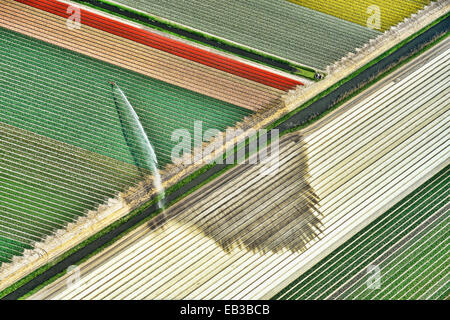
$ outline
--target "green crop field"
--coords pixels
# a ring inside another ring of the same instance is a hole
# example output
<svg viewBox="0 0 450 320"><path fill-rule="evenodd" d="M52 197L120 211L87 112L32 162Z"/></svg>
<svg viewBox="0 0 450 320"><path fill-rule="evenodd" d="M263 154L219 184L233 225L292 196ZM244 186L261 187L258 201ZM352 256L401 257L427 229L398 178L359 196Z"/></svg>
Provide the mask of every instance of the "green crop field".
<svg viewBox="0 0 450 320"><path fill-rule="evenodd" d="M151 142L154 146L161 167L170 162L170 151L176 142L171 142L171 134L176 129L188 129L193 136L194 121L202 120L204 130L211 128L222 130L243 119L250 111L87 57L5 29L0 28L2 43L0 47L0 94L2 105L0 112L0 151L2 158L0 165L0 262L6 262L51 234L84 215L142 178L136 167L122 132L109 81L114 81L121 87L136 110Z"/></svg>
<svg viewBox="0 0 450 320"><path fill-rule="evenodd" d="M450 219L448 214L450 175L450 167L447 167L365 228L275 296L274 299L324 299L328 298L341 299L441 299L449 297L450 289L448 274L450 270L448 246L448 231ZM372 265L378 266L380 271L380 288L367 286L368 275L367 268Z"/></svg>

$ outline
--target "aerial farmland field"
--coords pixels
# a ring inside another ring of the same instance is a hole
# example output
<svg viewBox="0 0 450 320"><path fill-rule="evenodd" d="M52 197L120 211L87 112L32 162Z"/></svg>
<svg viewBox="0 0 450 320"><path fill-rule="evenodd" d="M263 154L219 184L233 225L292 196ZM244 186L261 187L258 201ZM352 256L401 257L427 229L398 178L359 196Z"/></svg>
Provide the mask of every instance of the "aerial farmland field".
<svg viewBox="0 0 450 320"><path fill-rule="evenodd" d="M437 54L428 55L390 76L389 80L343 106L339 115L326 117L312 128L286 136L280 142L279 172L274 176L256 174L265 165L241 165L224 174L220 179L214 180L149 222L153 231L148 232L148 225L143 225L109 249L81 265L83 275L78 288L66 288L64 277L44 291L35 298L71 299L257 299L265 297L276 288L282 277L289 278L291 273L315 259L333 243L374 218L382 207L387 205L420 180L425 172L442 166L448 144L445 139L450 129L446 121L449 111L444 101L448 100L448 84L439 85L449 73L448 65L442 68L440 62L448 56L449 42L446 41ZM442 240L444 221L431 234ZM428 74L421 84L410 88L421 74ZM430 87L435 87L437 91L416 98ZM438 204L448 198L448 191L439 195ZM115 276L113 281L96 281L105 278L106 273ZM432 110L436 110L432 117L423 117ZM422 220L418 220L408 228L419 225ZM333 158L326 156L334 148ZM395 100L390 109L385 106ZM395 186L400 179L403 185Z"/></svg>
<svg viewBox="0 0 450 320"><path fill-rule="evenodd" d="M14 234L14 240L22 239L28 249L32 242L41 240L48 235L102 204L137 181L140 176L133 164L134 162L120 128L109 81L115 81L121 85L136 108L158 155L162 167L170 161L170 152L173 143L170 138L172 131L178 128L194 129L194 121L202 120L211 128L222 130L247 116L251 111L110 65L106 64L2 28L0 32L4 43L1 47L2 65L9 68L2 70L0 83L3 105L0 112L2 119L2 136L9 139L3 141L1 147L3 156L2 167L2 207L5 212L1 233ZM40 221L41 214L55 220L50 222ZM89 182L89 176L98 169L106 172L96 172L93 180ZM52 149L58 150L54 157L50 157ZM11 261L11 252L4 257ZM17 216L30 219L23 222ZM201 109L202 118L197 117ZM16 225L15 219L19 219L20 223ZM93 171L95 166L101 167ZM122 172L115 170L120 167ZM12 210L16 213L10 216Z"/></svg>
<svg viewBox="0 0 450 320"><path fill-rule="evenodd" d="M87 210L96 209L98 205L104 203L120 191L138 181L140 175L137 169L132 165L103 156L17 127L2 123L1 127L2 139L2 184L0 198L2 217L0 234L6 238L0 247L3 262L11 262L12 257L22 254L23 249L30 249L36 241L41 241L46 237L63 228L69 223L76 221L78 217L84 215ZM14 241L15 246L8 246L8 239Z"/></svg>
<svg viewBox="0 0 450 320"><path fill-rule="evenodd" d="M246 1L0 0L0 299L65 300L177 300L176 307L165 310L169 319L187 316L219 317L223 305L205 306L204 300L230 301L234 311L283 318L284 300L318 300L444 300L449 298L449 150L450 0L351 1L253 0ZM250 301L244 311L236 311L238 300Z"/></svg>

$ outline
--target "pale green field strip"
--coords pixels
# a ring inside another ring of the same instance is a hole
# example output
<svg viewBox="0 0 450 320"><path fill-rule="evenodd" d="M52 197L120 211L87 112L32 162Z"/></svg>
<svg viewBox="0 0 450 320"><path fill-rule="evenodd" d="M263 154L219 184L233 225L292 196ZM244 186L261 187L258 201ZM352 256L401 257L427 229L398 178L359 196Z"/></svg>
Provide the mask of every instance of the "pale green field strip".
<svg viewBox="0 0 450 320"><path fill-rule="evenodd" d="M0 164L0 254L3 262L10 262L13 256L20 255L24 248L30 249L36 241L40 241L57 230L63 228L69 223L75 221L89 210L93 210L121 191L138 182L142 177L136 167L120 161L97 154L0 122L0 151L2 155L2 160Z"/></svg>
<svg viewBox="0 0 450 320"><path fill-rule="evenodd" d="M171 141L171 134L176 129L186 129L193 133L194 120L202 120L204 130L212 128L222 131L252 112L239 107L116 67L1 28L2 45L0 49L0 85L3 107L0 112L2 121L67 143L123 161L134 163L122 134L110 87L107 81L115 81L123 90L134 107L156 151L160 164L170 163L170 153L175 143Z"/></svg>
<svg viewBox="0 0 450 320"><path fill-rule="evenodd" d="M412 238L408 240L409 235L425 221L440 211L444 210L449 201L450 168L447 167L347 242L314 267L304 274L276 296L277 299L323 299L328 298L334 293L334 298L343 299L416 299L428 288L436 284L442 284L442 279L436 274L448 274L448 226L448 211L441 213L442 219L436 223L430 225ZM407 238L408 242L390 254L388 259L380 264L381 274L381 289L369 289L366 284L367 278L366 270L369 265L378 265L374 261L402 240ZM350 287L339 294L335 293L359 273L359 279ZM431 298L435 291L429 295L421 298Z"/></svg>
<svg viewBox="0 0 450 320"><path fill-rule="evenodd" d="M234 0L224 1L214 0L205 2L200 0L185 1L169 0L147 0L143 1L129 0L112 1L147 13L153 16L171 21L228 41L304 65L324 70L328 66L356 48L360 47L371 39L376 37L380 32L316 11L282 0L250 0L244 1Z"/></svg>
<svg viewBox="0 0 450 320"><path fill-rule="evenodd" d="M80 265L82 276L78 287L66 288L67 274L36 294L33 298L58 299L259 299L265 297L304 268L324 257L327 250L345 236L351 237L363 228L363 224L372 221L432 171L444 165L449 133L448 82L449 71L446 47L442 45L434 51L418 58L391 75L372 89L351 100L312 129L284 136L280 145L280 167L275 176L270 177L260 174L261 164L247 167L237 166L168 209L165 214L155 218L155 226L160 218L164 222L163 227L149 230L148 224L141 226L119 241ZM294 223L292 217L308 208L313 194L298 192L297 181L307 162L308 183L319 199L317 215L306 215L302 223ZM314 219L319 217L321 233L298 250L299 237L308 240L304 225L313 225Z"/></svg>

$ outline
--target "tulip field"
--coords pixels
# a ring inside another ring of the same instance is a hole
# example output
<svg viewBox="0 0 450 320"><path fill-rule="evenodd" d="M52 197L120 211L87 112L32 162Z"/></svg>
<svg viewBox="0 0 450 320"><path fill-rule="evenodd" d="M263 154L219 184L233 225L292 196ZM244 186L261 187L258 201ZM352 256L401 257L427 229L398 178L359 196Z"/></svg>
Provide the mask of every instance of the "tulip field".
<svg viewBox="0 0 450 320"><path fill-rule="evenodd" d="M424 6L429 4L432 0L399 0L395 1L385 0L336 0L331 1L325 0L289 0L290 2L340 18L349 21L356 23L362 26L367 26L367 22L371 15L375 13L372 8L372 6L377 6L380 10L380 18L381 25L379 30L385 31L401 22L406 18L415 13L419 10L424 8Z"/></svg>
<svg viewBox="0 0 450 320"><path fill-rule="evenodd" d="M280 290L279 286L301 270L325 257L328 250L373 221L377 227L366 236L355 235L358 248L365 245L368 249L344 256L345 262L322 273L311 284L312 298L343 297L352 298L393 297L392 291L403 279L399 276L411 263L429 271L430 286L439 286L446 268L445 244L433 247L444 239L448 218L443 210L448 200L448 168L429 182L433 189L416 203L399 204L382 217L383 208L396 204L399 198L427 178L428 174L448 165L447 157L450 109L448 105L449 85L443 80L449 76L448 53L450 49L447 41L440 49L418 61L414 61L382 83L345 104L339 113L325 118L316 124L281 138L278 169L274 175L260 174L265 164L237 166L179 202L146 224L139 227L110 247L81 265L82 275L79 286L67 288L65 276L33 297L41 299L253 299L268 298ZM363 278L341 294L338 285L362 272L368 263L379 258L384 280L392 283L382 291L373 292L366 289ZM400 285L397 293L409 296L405 287ZM411 277L420 282L420 268ZM430 257L427 266L420 263ZM298 296L296 287L289 291ZM335 273L338 281L329 280ZM385 228L379 227L378 216ZM421 258L420 252L428 254ZM327 281L332 283L321 287Z"/></svg>

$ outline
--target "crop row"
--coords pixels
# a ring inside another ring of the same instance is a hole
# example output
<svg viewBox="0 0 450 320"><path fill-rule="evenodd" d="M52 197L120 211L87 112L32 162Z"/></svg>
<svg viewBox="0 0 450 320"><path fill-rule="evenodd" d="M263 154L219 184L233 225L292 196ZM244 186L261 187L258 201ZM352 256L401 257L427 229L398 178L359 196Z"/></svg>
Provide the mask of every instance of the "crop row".
<svg viewBox="0 0 450 320"><path fill-rule="evenodd" d="M75 31L68 31L65 18L10 0L0 4L0 25L27 35L56 45L136 72L171 84L230 103L253 110L269 105L281 95L283 91L213 68L168 53L103 31L89 26L84 26L80 29Z"/></svg>
<svg viewBox="0 0 450 320"><path fill-rule="evenodd" d="M171 140L172 131L184 128L193 133L195 120L203 121L204 130L212 128L222 131L248 115L250 111L222 101L94 59L0 27L2 42L0 49L0 87L3 107L0 111L2 138L0 146L2 152L0 199L0 254L1 262L11 261L14 256L77 219L142 178L134 166L134 162L122 133L109 81L114 81L121 86L134 106L163 166L171 161L171 150L174 144ZM16 14L9 6L1 15ZM258 88L259 84L246 83L248 87Z"/></svg>
<svg viewBox="0 0 450 320"><path fill-rule="evenodd" d="M2 262L10 261L13 256L21 253L20 249L31 248L36 241L40 241L57 230L65 227L69 222L73 222L89 210L93 210L127 187L132 185L142 178L139 172L134 166L50 139L0 122L1 141L0 148L2 156L1 170L0 205L0 253L3 258Z"/></svg>
<svg viewBox="0 0 450 320"><path fill-rule="evenodd" d="M160 163L164 165L170 161L171 150L174 144L171 140L171 133L177 129L186 129L193 133L195 120L202 121L204 130L212 128L221 131L250 114L248 110L137 74L21 35L4 29L0 29L5 44L1 47L2 64L9 68L0 70L0 84L4 106L0 112L3 122L29 130L39 134L123 161L133 163L122 134L114 103L109 81L115 81L122 88L138 114L145 129L155 149Z"/></svg>

